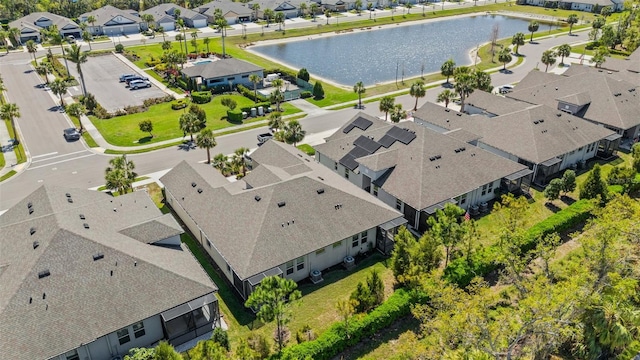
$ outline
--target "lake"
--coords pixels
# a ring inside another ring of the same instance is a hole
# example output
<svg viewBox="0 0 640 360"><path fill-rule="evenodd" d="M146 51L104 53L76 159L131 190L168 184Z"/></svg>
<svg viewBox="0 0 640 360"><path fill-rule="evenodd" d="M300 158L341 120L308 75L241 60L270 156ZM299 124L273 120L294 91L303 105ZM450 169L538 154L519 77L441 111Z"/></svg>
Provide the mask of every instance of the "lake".
<svg viewBox="0 0 640 360"><path fill-rule="evenodd" d="M389 81L400 80L404 71L404 78L417 77L422 73L439 72L443 62L450 58L454 59L459 66L473 64L474 59L469 59L469 51L481 44L489 41L494 23L499 25L499 38L510 37L517 32L523 32L528 37L528 20L496 15L482 15L478 16L441 20L425 23L392 27L367 31L357 29L350 33L337 36L325 36L278 44L253 46L251 50L294 68L305 68L313 75L319 76L340 84L351 86L361 80L366 86ZM539 32L546 28L541 24Z"/></svg>

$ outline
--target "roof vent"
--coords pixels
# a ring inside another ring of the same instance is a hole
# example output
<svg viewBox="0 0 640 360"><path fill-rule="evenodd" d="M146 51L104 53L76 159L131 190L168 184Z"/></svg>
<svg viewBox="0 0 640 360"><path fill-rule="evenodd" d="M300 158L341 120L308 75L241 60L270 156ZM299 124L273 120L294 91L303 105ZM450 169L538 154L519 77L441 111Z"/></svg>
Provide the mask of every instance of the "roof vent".
<svg viewBox="0 0 640 360"><path fill-rule="evenodd" d="M261 199L262 198L258 195L257 194L254 198L256 202L259 202Z"/></svg>
<svg viewBox="0 0 640 360"><path fill-rule="evenodd" d="M544 119L540 119L539 122L542 123L544 122Z"/></svg>
<svg viewBox="0 0 640 360"><path fill-rule="evenodd" d="M200 188L198 188L197 191L198 193L202 193L204 191Z"/></svg>
<svg viewBox="0 0 640 360"><path fill-rule="evenodd" d="M69 203L73 203L73 199L69 197L68 196L67 200Z"/></svg>
<svg viewBox="0 0 640 360"><path fill-rule="evenodd" d="M462 115L462 113L457 113L456 115L461 117Z"/></svg>
<svg viewBox="0 0 640 360"><path fill-rule="evenodd" d="M441 159L441 155L435 155L435 159Z"/></svg>
<svg viewBox="0 0 640 360"><path fill-rule="evenodd" d="M104 258L104 254L102 253L97 253L93 255L93 260L96 261Z"/></svg>
<svg viewBox="0 0 640 360"><path fill-rule="evenodd" d="M458 149L457 147L454 151L455 153L459 153L460 151L459 147Z"/></svg>
<svg viewBox="0 0 640 360"><path fill-rule="evenodd" d="M81 220L85 220L85 215L84 214L80 214L79 217Z"/></svg>
<svg viewBox="0 0 640 360"><path fill-rule="evenodd" d="M192 181L191 186L195 188L197 185L194 181L193 183Z"/></svg>
<svg viewBox="0 0 640 360"><path fill-rule="evenodd" d="M557 117L561 117L562 114L561 113L557 113L556 115Z"/></svg>
<svg viewBox="0 0 640 360"><path fill-rule="evenodd" d="M31 214L35 211L34 210L33 208L29 208L28 210L29 214Z"/></svg>
<svg viewBox="0 0 640 360"><path fill-rule="evenodd" d="M50 275L50 271L47 269L44 270L39 272L38 274L38 278L41 279L49 276ZM43 300L45 296L43 293Z"/></svg>
<svg viewBox="0 0 640 360"><path fill-rule="evenodd" d="M34 235L36 233L36 229L35 227L31 227L30 230L30 235Z"/></svg>
<svg viewBox="0 0 640 360"><path fill-rule="evenodd" d="M318 179L321 179L319 180L324 181L324 178L319 176L318 175Z"/></svg>
<svg viewBox="0 0 640 360"><path fill-rule="evenodd" d="M67 198L71 198L71 194L70 193L66 193L65 195Z"/></svg>
<svg viewBox="0 0 640 360"><path fill-rule="evenodd" d="M282 202L278 202L277 204L279 208L283 207L287 204L286 203L285 201L280 201Z"/></svg>
<svg viewBox="0 0 640 360"><path fill-rule="evenodd" d="M435 161L436 159L436 158L432 156L430 157L429 158L430 161Z"/></svg>
<svg viewBox="0 0 640 360"><path fill-rule="evenodd" d="M440 165L436 165L435 168L438 169L440 168Z"/></svg>
<svg viewBox="0 0 640 360"><path fill-rule="evenodd" d="M321 188L316 190L317 192L317 194L323 194L325 192L324 188Z"/></svg>
<svg viewBox="0 0 640 360"><path fill-rule="evenodd" d="M39 242L38 241L34 241L33 244L33 249L35 249L39 246Z"/></svg>
<svg viewBox="0 0 640 360"><path fill-rule="evenodd" d="M532 122L535 124L538 124L539 122L540 121L536 120Z"/></svg>
<svg viewBox="0 0 640 360"><path fill-rule="evenodd" d="M29 297L29 304L31 304L33 300L33 298L31 297Z"/></svg>
<svg viewBox="0 0 640 360"><path fill-rule="evenodd" d="M46 293L43 292L42 299L45 300L46 298Z"/></svg>
<svg viewBox="0 0 640 360"><path fill-rule="evenodd" d="M445 109L444 111L446 112L450 112L450 109L446 108Z"/></svg>
<svg viewBox="0 0 640 360"><path fill-rule="evenodd" d="M30 209L33 207L33 206L32 202L28 202L27 206L29 210Z"/></svg>
<svg viewBox="0 0 640 360"><path fill-rule="evenodd" d="M85 229L89 229L90 227L88 223L83 223L83 225Z"/></svg>
<svg viewBox="0 0 640 360"><path fill-rule="evenodd" d="M117 212L117 208L113 208L113 211L116 212Z"/></svg>

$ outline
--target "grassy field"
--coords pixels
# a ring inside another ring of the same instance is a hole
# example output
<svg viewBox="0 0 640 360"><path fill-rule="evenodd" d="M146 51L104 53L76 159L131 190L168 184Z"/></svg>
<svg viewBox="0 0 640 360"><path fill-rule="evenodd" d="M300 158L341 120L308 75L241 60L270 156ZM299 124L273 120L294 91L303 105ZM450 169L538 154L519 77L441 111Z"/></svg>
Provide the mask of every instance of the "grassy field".
<svg viewBox="0 0 640 360"><path fill-rule="evenodd" d="M571 51L572 53L589 55L591 56L595 54L595 50L590 50L586 49L587 44L580 44L582 45L578 45L572 46ZM616 53L611 53L610 57L619 59L623 59L627 58L628 55L624 55Z"/></svg>
<svg viewBox="0 0 640 360"><path fill-rule="evenodd" d="M17 173L15 170L12 170L10 171L4 175L0 177L0 182L1 182L8 179Z"/></svg>
<svg viewBox="0 0 640 360"><path fill-rule="evenodd" d="M92 122L110 144L118 146L134 146L178 138L184 134L179 128L179 117L186 110L171 110L171 103L164 103L152 106L145 112L106 119L100 119L90 116ZM221 99L226 96L235 100L240 108L252 105L253 101L239 95L215 96L211 102L199 106L207 112L207 128L216 130L233 127L239 124L227 121L226 116L227 108L221 105ZM150 119L153 124L153 137L139 130L139 121ZM284 116L300 112L300 110L285 102L282 106ZM260 121L266 117L257 117L245 120L245 123Z"/></svg>
<svg viewBox="0 0 640 360"><path fill-rule="evenodd" d="M89 147L94 148L99 146L95 141L89 132L85 131L82 133L82 137ZM80 127L80 123L77 117L67 114L72 121L75 127L79 129Z"/></svg>
<svg viewBox="0 0 640 360"><path fill-rule="evenodd" d="M18 146L14 146L13 150L16 155L17 159L17 164L19 164L23 163L27 161L27 157L23 146L21 142ZM11 139L15 139L15 134L14 130L11 125L10 121L6 120L5 121L5 125L7 128Z"/></svg>

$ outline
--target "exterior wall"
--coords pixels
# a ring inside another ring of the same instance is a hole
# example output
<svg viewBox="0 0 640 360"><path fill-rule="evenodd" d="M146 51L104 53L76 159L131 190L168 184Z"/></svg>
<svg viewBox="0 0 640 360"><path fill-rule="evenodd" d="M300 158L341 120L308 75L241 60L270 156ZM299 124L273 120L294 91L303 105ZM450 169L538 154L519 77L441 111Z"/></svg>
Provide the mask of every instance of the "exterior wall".
<svg viewBox="0 0 640 360"><path fill-rule="evenodd" d="M104 26L100 28L100 34L111 36L117 36L123 34L132 34L140 32L140 26L137 24L130 25L122 25Z"/></svg>
<svg viewBox="0 0 640 360"><path fill-rule="evenodd" d="M637 141L637 138L640 137L640 125L636 125L636 126L629 129L625 130L623 134L622 134L624 138L632 139Z"/></svg>
<svg viewBox="0 0 640 360"><path fill-rule="evenodd" d="M479 108L469 104L465 104L465 112L469 114L470 115L475 115L477 114L489 117L494 117L498 115L486 111L486 110Z"/></svg>
<svg viewBox="0 0 640 360"><path fill-rule="evenodd" d="M227 87L231 81L232 86L236 85L241 84L248 87L253 88L253 84L249 80L250 74L255 74L262 78L264 75L263 70L258 71L236 74L236 75L224 77L225 78L212 78L203 80L203 85L210 87L218 86L223 85L227 85Z"/></svg>
<svg viewBox="0 0 640 360"><path fill-rule="evenodd" d="M571 114L575 114L579 112L582 107L583 106L578 106L573 104L562 102L558 102L558 107L557 105L558 110L560 110Z"/></svg>
<svg viewBox="0 0 640 360"><path fill-rule="evenodd" d="M489 145L479 140L477 144L478 147L485 150L513 161L518 162L518 157L496 148Z"/></svg>
<svg viewBox="0 0 640 360"><path fill-rule="evenodd" d="M347 169L342 165L333 160L326 156L316 151L315 160L317 161L326 167L332 170L340 175L340 176L345 177L345 170L348 174L348 180L355 185L362 189L363 187L363 174L368 176L373 181L376 177L374 178L362 172L357 174Z"/></svg>
<svg viewBox="0 0 640 360"><path fill-rule="evenodd" d="M422 120L418 118L414 118L414 122L419 125L423 126L439 133L443 133L449 131L449 129L447 129ZM467 108L467 105L465 105L465 108Z"/></svg>
<svg viewBox="0 0 640 360"><path fill-rule="evenodd" d="M164 30L165 31L173 31L175 28L175 22L173 21L169 21L165 22L157 23L157 25L162 27Z"/></svg>
<svg viewBox="0 0 640 360"><path fill-rule="evenodd" d="M377 197L382 201L386 204L393 208L396 208L396 197L388 193L381 188L377 188L377 196L374 194L375 188L373 184L372 185L370 190L370 194ZM403 209L399 209L400 212Z"/></svg>
<svg viewBox="0 0 640 360"><path fill-rule="evenodd" d="M593 5L589 4L580 3L576 2L572 2L574 3L571 3L571 10L586 11L591 12L593 8Z"/></svg>
<svg viewBox="0 0 640 360"><path fill-rule="evenodd" d="M359 170L361 174L370 178L372 182L374 181L384 174L388 169L386 169L378 171L374 171L364 166L360 165Z"/></svg>
<svg viewBox="0 0 640 360"><path fill-rule="evenodd" d="M196 19L192 21L190 26L194 27L195 28L199 28L206 27L207 25L207 20L206 18L204 19Z"/></svg>
<svg viewBox="0 0 640 360"><path fill-rule="evenodd" d="M560 167L560 170L564 170L572 165L577 163L581 160L587 161L596 155L598 148L598 142L593 143L563 155L563 160Z"/></svg>
<svg viewBox="0 0 640 360"><path fill-rule="evenodd" d="M180 235L175 235L175 236L155 242L154 244L168 245L173 246L180 246L181 242L180 237Z"/></svg>

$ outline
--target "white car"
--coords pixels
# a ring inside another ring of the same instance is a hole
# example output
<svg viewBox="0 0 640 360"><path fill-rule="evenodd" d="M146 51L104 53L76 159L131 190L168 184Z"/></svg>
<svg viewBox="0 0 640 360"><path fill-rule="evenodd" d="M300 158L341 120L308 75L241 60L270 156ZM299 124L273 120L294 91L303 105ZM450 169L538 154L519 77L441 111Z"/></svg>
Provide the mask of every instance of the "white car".
<svg viewBox="0 0 640 360"><path fill-rule="evenodd" d="M136 80L129 82L129 88L132 90L134 90L142 88L147 88L151 87L151 83L147 80Z"/></svg>
<svg viewBox="0 0 640 360"><path fill-rule="evenodd" d="M499 93L503 94L511 92L514 90L514 86L513 85L507 84L508 85L504 85L499 88Z"/></svg>

